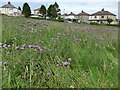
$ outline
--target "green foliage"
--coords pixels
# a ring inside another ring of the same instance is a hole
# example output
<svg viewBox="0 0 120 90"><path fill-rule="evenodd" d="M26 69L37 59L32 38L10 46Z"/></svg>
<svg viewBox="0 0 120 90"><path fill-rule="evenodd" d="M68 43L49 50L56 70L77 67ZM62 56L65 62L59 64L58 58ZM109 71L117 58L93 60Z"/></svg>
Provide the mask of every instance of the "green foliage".
<svg viewBox="0 0 120 90"><path fill-rule="evenodd" d="M46 7L43 5L41 5L39 12L45 17L46 17Z"/></svg>
<svg viewBox="0 0 120 90"><path fill-rule="evenodd" d="M32 16L31 15L31 10L28 4L29 3L24 3L23 8L22 14L26 17Z"/></svg>
<svg viewBox="0 0 120 90"><path fill-rule="evenodd" d="M109 19L108 17L107 21L109 24L114 20L110 18Z"/></svg>
<svg viewBox="0 0 120 90"><path fill-rule="evenodd" d="M51 4L48 9L47 11L47 15L51 18L55 18L56 20L56 17L60 17L61 14L58 12L60 12L59 5L55 2L53 5Z"/></svg>
<svg viewBox="0 0 120 90"><path fill-rule="evenodd" d="M99 23L91 22L89 23L92 25L101 25Z"/></svg>

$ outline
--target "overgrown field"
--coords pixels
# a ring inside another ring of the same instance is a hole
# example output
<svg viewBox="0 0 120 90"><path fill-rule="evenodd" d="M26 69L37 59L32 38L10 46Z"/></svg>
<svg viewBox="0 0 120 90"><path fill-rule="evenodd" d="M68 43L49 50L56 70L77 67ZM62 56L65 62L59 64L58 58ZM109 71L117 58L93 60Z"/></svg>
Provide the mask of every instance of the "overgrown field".
<svg viewBox="0 0 120 90"><path fill-rule="evenodd" d="M62 22L48 21L42 20L38 20L15 17L2 17L2 42L0 47L2 54L2 87L5 88L48 88L94 88L118 88L118 28L110 26L99 26L76 24L74 23L70 24Z"/></svg>

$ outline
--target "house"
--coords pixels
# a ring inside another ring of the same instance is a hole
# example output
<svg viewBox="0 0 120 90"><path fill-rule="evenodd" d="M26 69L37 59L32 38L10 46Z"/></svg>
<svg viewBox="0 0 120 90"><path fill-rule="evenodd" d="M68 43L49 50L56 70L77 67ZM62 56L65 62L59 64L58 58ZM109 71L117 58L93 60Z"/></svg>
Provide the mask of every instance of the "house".
<svg viewBox="0 0 120 90"><path fill-rule="evenodd" d="M63 13L65 14L61 15L61 19L67 19L68 15L67 13Z"/></svg>
<svg viewBox="0 0 120 90"><path fill-rule="evenodd" d="M68 16L67 18L72 20L76 20L76 16L75 18L76 13L75 15L72 11Z"/></svg>
<svg viewBox="0 0 120 90"><path fill-rule="evenodd" d="M104 8L102 10L92 14L89 16L89 21L94 22L100 23L104 23L107 24L107 19L109 18L113 19L113 22L110 24L117 24L116 17L116 15L108 11L105 11Z"/></svg>
<svg viewBox="0 0 120 90"><path fill-rule="evenodd" d="M89 23L89 17L90 15L82 10L81 13L80 13L75 16L78 22L79 24L80 22L80 21Z"/></svg>
<svg viewBox="0 0 120 90"><path fill-rule="evenodd" d="M72 12L70 14L64 13L66 14L61 15L61 18L64 19L71 19L72 21L77 19L76 18L75 15L77 15Z"/></svg>
<svg viewBox="0 0 120 90"><path fill-rule="evenodd" d="M38 9L34 9L34 15L36 16L43 17L43 15L39 13L40 8L36 8Z"/></svg>
<svg viewBox="0 0 120 90"><path fill-rule="evenodd" d="M4 5L0 7L0 14L4 14L10 16L20 16L21 15L21 11L10 3L9 1L8 4Z"/></svg>

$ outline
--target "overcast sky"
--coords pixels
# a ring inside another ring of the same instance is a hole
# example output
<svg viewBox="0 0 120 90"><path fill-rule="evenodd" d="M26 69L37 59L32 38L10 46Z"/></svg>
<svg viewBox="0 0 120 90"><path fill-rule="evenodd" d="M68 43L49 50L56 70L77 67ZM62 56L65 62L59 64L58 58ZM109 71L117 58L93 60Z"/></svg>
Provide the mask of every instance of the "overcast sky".
<svg viewBox="0 0 120 90"><path fill-rule="evenodd" d="M46 6L48 7L46 8L48 8L50 4L54 4L55 1L57 2L60 7L62 15L64 13L68 13L72 12L76 14L80 13L82 10L83 10L88 13L91 14L101 10L103 8L106 10L111 12L117 15L117 19L118 17L118 3L120 0L108 0L110 1L106 0L5 0L6 1L0 0L0 6L7 4L8 1L9 1L16 7L20 6L22 8L24 3L27 2L28 2L29 5L32 11L32 13L34 9L39 8L40 8L40 7L42 4Z"/></svg>

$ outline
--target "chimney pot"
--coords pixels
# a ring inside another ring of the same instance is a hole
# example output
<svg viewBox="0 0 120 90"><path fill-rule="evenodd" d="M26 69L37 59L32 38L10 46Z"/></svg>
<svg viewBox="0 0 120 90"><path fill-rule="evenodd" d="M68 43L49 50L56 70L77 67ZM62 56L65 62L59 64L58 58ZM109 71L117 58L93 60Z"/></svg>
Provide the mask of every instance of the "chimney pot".
<svg viewBox="0 0 120 90"><path fill-rule="evenodd" d="M7 3L10 4L10 2Z"/></svg>

